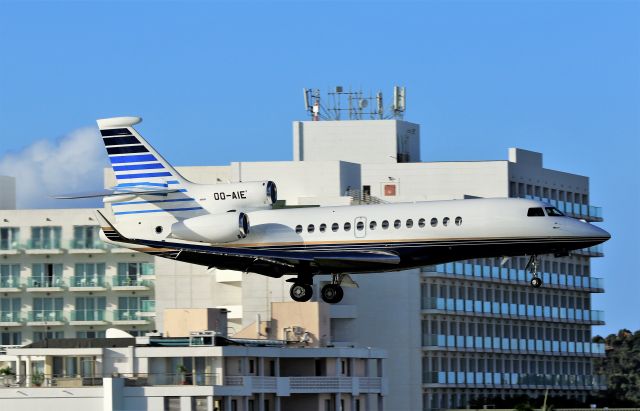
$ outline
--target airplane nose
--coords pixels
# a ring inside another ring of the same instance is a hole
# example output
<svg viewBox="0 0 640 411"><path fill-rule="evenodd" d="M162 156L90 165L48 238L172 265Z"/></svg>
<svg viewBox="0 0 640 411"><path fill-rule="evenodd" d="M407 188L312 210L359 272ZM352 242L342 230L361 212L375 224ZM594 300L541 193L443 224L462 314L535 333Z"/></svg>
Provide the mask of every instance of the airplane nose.
<svg viewBox="0 0 640 411"><path fill-rule="evenodd" d="M610 233L609 233L605 230L599 227L592 225L591 224L591 229L594 237L602 238L602 242L609 240L611 237Z"/></svg>

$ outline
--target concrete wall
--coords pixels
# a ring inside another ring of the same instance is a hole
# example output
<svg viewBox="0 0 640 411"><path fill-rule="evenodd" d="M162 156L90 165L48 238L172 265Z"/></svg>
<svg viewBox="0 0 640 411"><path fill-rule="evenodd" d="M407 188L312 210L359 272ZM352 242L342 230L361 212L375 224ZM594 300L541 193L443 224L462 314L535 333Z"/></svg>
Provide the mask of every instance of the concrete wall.
<svg viewBox="0 0 640 411"><path fill-rule="evenodd" d="M224 335L227 331L226 310L222 309L204 308L178 308L176 309L166 309L163 314L163 331L166 337L187 337L191 331L208 331L206 330L216 331Z"/></svg>
<svg viewBox="0 0 640 411"><path fill-rule="evenodd" d="M10 210L16 208L16 181L14 177L4 176L0 176L0 210Z"/></svg>

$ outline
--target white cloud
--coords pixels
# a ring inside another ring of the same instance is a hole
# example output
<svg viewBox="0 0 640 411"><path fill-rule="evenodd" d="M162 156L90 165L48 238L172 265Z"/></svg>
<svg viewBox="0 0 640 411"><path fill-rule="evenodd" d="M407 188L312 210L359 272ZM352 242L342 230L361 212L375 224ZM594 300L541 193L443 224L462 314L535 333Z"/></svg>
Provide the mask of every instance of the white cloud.
<svg viewBox="0 0 640 411"><path fill-rule="evenodd" d="M101 207L101 199L79 200L55 200L49 195L89 191L99 191L103 186L103 168L107 165L106 154L98 128L86 127L74 131L55 141L45 139L37 141L17 152L6 153L0 156L0 175L16 176L17 202L18 208L59 208L82 207Z"/></svg>

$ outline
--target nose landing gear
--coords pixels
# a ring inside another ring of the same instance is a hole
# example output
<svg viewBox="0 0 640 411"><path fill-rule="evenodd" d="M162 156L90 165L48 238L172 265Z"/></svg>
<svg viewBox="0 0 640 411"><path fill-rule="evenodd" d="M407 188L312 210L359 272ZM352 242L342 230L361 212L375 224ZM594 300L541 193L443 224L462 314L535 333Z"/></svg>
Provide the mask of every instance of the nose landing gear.
<svg viewBox="0 0 640 411"><path fill-rule="evenodd" d="M539 263L536 255L532 255L529 260L527 264L526 269L528 269L532 276L530 283L532 287L537 288L541 287L543 283L542 279L538 275L538 269Z"/></svg>

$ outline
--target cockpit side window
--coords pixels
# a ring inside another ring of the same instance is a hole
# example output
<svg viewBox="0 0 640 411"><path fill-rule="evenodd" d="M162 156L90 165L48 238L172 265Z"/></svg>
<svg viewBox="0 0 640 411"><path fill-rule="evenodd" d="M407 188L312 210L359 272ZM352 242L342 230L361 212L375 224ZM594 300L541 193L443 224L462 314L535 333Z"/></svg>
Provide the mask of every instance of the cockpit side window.
<svg viewBox="0 0 640 411"><path fill-rule="evenodd" d="M545 208L548 216L564 216L564 215L561 211L554 207L547 207Z"/></svg>
<svg viewBox="0 0 640 411"><path fill-rule="evenodd" d="M539 207L534 207L536 208L529 208L527 214L528 217L544 217L545 215L543 208Z"/></svg>

